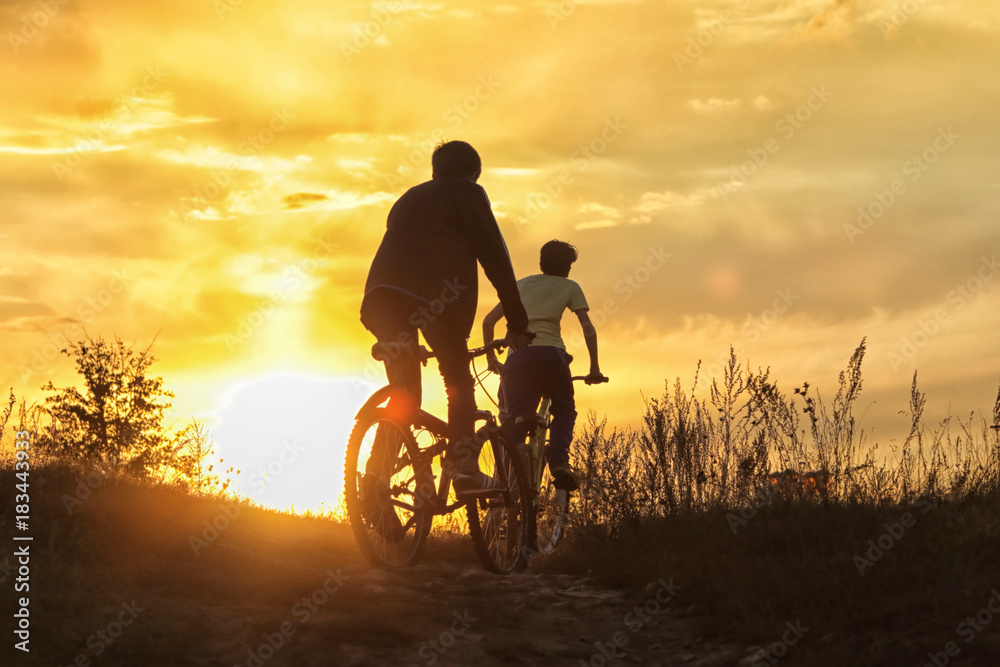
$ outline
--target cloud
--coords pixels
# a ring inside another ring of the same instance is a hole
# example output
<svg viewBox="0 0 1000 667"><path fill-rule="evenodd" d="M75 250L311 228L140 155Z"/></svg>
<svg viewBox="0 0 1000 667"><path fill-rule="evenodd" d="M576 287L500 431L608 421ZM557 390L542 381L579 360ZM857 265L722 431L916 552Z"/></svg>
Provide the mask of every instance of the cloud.
<svg viewBox="0 0 1000 667"><path fill-rule="evenodd" d="M308 203L324 201L328 199L327 195L302 192L284 196L283 200L286 209L290 210L304 208Z"/></svg>
<svg viewBox="0 0 1000 667"><path fill-rule="evenodd" d="M60 316L49 315L37 316L21 316L7 317L2 314L2 309L0 309L0 331L16 333L49 333L55 330L62 330L73 325L78 325L81 320Z"/></svg>
<svg viewBox="0 0 1000 667"><path fill-rule="evenodd" d="M728 100L715 97L712 97L706 100L696 99L688 100L686 107L698 113L709 114L727 111L739 110L742 106L742 101L738 99L734 99Z"/></svg>

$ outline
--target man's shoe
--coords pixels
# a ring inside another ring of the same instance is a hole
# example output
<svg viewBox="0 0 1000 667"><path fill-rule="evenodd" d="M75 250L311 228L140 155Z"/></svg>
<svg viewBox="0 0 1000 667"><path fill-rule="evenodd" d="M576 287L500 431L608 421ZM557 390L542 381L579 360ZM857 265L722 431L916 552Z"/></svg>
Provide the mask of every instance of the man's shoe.
<svg viewBox="0 0 1000 667"><path fill-rule="evenodd" d="M474 497L488 494L503 490L503 486L492 477L479 471L472 473L456 473L453 479L453 483L456 495L460 499Z"/></svg>
<svg viewBox="0 0 1000 667"><path fill-rule="evenodd" d="M579 475L570 466L567 461L549 465L549 470L556 488L571 491L575 490L579 488Z"/></svg>
<svg viewBox="0 0 1000 667"><path fill-rule="evenodd" d="M361 514L365 522L370 522L377 511L378 507L377 476L368 472L362 475L360 480L359 499Z"/></svg>
<svg viewBox="0 0 1000 667"><path fill-rule="evenodd" d="M379 494L380 480L375 474L365 473L361 479L361 486L359 497L362 517L365 523L372 526L382 537L386 542L395 543L403 539L405 532L403 525L388 499L387 486L385 493Z"/></svg>

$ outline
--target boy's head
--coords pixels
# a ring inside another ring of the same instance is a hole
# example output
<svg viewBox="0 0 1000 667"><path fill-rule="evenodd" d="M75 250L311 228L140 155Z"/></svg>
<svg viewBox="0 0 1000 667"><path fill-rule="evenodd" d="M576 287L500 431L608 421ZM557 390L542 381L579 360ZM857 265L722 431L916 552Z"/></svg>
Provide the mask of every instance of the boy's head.
<svg viewBox="0 0 1000 667"><path fill-rule="evenodd" d="M540 252L540 267L543 274L568 277L572 263L578 258L578 251L574 246L568 243L556 240L552 240L543 245Z"/></svg>
<svg viewBox="0 0 1000 667"><path fill-rule="evenodd" d="M467 178L476 182L481 172L481 159L476 150L468 143L458 140L439 144L432 153L432 178L452 177Z"/></svg>

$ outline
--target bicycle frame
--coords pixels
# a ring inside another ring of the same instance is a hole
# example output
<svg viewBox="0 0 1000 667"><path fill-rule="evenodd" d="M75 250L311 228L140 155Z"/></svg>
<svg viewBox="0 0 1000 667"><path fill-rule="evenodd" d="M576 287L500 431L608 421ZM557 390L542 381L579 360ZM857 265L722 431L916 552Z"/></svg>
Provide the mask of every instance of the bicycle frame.
<svg viewBox="0 0 1000 667"><path fill-rule="evenodd" d="M542 397L536 416L537 424L529 434L524 445L524 450L528 458L528 469L534 495L539 495L541 488L541 484L546 464L545 453L546 439L551 418L549 411L551 400L547 397Z"/></svg>
<svg viewBox="0 0 1000 667"><path fill-rule="evenodd" d="M434 443L428 446L420 448L420 455L428 457L432 460L441 456L446 452L448 432L448 424L443 420L419 408L413 420L412 426L414 430L425 430L434 437ZM441 480L432 494L428 494L426 500L430 502L434 515L444 515L452 513L464 505L465 501L456 502L449 504L447 500L451 487L452 477L442 465L440 469ZM497 426L494 415L488 411L482 410L476 410L476 422L485 421L486 423L476 431L477 440L485 442L486 438L485 429Z"/></svg>

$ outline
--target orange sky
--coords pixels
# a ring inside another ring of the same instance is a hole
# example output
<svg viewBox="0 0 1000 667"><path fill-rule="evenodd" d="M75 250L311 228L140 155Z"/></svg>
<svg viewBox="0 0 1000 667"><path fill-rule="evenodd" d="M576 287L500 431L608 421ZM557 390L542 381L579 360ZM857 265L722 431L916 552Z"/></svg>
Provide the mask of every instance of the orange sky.
<svg viewBox="0 0 1000 667"><path fill-rule="evenodd" d="M915 368L934 417L991 409L1000 377L997 131L1000 20L993 0L632 2L623 0L475 3L203 0L168 3L71 0L0 4L0 75L5 93L0 115L0 343L0 379L34 399L43 382L74 383L73 365L55 349L80 331L154 345L158 371L177 395L171 420L218 416L239 389L276 373L311 377L241 405L244 415L278 414L326 381L339 424L349 417L380 372L365 356L371 340L356 318L366 272L394 198L429 176L429 149L439 138L468 140L481 152L488 192L520 276L537 271L537 249L550 238L569 240L581 249L572 277L583 285L599 327L603 365L613 384L578 391L581 415L594 407L618 424L637 423L643 400L678 375L689 385L699 358L715 376L731 342L752 365L768 366L785 390L807 380L831 398L839 372L862 337L869 337L862 408L877 441L897 436ZM224 448L274 459L283 445L245 434L229 436ZM484 281L480 314L496 297ZM299 418L302 432L324 427Z"/></svg>

